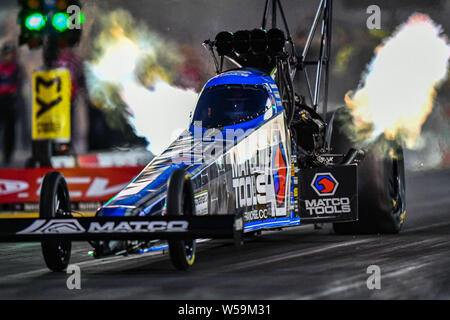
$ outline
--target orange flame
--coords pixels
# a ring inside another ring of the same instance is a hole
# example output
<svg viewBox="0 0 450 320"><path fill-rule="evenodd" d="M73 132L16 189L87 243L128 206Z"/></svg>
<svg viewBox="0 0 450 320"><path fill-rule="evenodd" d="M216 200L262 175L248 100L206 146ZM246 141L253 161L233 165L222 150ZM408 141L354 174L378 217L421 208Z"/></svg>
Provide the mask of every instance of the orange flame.
<svg viewBox="0 0 450 320"><path fill-rule="evenodd" d="M435 25L428 16L421 14L415 14L395 31L393 35L380 46L375 49L376 54L370 65L366 74L361 88L354 92L348 92L344 100L354 119L354 130L359 140L372 140L383 134L389 139L403 139L408 147L414 147L421 132L421 128L432 110L437 86L445 80L448 68L448 61L450 57L450 47L446 38L441 35L441 28Z"/></svg>
<svg viewBox="0 0 450 320"><path fill-rule="evenodd" d="M96 53L91 61L87 63L89 93L92 99L100 105L108 107L112 113L126 106L127 119L130 125L134 128L137 135L145 137L150 142L149 149L156 154L161 153L176 136L187 127L190 112L195 104L197 93L191 90L185 90L172 85L171 80L179 63L183 61L183 57L177 45L162 38L157 34L149 30L144 24L136 22L132 15L128 12L123 10L117 10L102 18L102 31L95 41Z"/></svg>

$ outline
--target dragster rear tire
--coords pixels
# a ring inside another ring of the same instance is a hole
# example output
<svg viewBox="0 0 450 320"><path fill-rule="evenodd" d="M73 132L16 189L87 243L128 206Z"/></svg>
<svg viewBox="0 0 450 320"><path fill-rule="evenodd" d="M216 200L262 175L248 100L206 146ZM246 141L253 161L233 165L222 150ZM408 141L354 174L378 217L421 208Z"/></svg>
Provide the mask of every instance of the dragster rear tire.
<svg viewBox="0 0 450 320"><path fill-rule="evenodd" d="M195 207L193 193L193 186L188 174L182 169L176 169L169 178L166 204L167 216L193 216ZM184 240L168 240L170 260L177 270L186 270L194 264L195 259L196 243L196 239L186 239Z"/></svg>
<svg viewBox="0 0 450 320"><path fill-rule="evenodd" d="M71 209L69 193L67 185L63 175L57 172L50 172L45 175L41 188L39 208L39 214L40 218L48 219L58 217L64 215L69 214ZM42 253L46 264L49 269L56 272L61 272L65 270L70 262L71 252L71 240L45 240L41 242Z"/></svg>
<svg viewBox="0 0 450 320"><path fill-rule="evenodd" d="M358 166L358 221L345 223L334 223L333 228L336 233L341 234L398 234L402 228L406 212L405 178L403 152L402 146L397 141L389 140L382 136L372 143L365 153L365 157ZM349 114L341 108L336 116L331 143L333 153L346 153L353 145L343 129L349 119Z"/></svg>

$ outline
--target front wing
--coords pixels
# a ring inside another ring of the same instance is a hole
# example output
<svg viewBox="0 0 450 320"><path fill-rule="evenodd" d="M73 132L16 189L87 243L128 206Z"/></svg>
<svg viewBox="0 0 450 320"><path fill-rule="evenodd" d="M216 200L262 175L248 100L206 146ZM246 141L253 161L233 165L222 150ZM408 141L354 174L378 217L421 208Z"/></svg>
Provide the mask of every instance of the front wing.
<svg viewBox="0 0 450 320"><path fill-rule="evenodd" d="M235 215L217 215L213 216L173 217L166 216L152 217L112 217L78 218L26 219L0 219L0 242L59 240L83 241L94 240L117 240L188 239L208 238L215 239L239 239L242 232L243 223L242 218Z"/></svg>

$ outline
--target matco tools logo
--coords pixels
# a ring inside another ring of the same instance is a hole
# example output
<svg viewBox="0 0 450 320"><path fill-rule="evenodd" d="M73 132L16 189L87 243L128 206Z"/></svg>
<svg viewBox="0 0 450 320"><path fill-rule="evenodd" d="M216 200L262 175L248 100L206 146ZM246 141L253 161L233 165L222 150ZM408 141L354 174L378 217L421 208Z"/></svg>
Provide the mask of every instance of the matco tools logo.
<svg viewBox="0 0 450 320"><path fill-rule="evenodd" d="M187 221L115 221L117 222L109 221L102 223L93 221L87 226L87 230L75 219L53 219L49 220L41 219L37 219L27 228L17 233L18 234L67 234L90 233L111 233L128 232L132 233L161 232L184 232L188 230L189 222Z"/></svg>
<svg viewBox="0 0 450 320"><path fill-rule="evenodd" d="M311 186L314 190L319 196L333 196L335 193L337 189L339 184L338 182L331 173L317 173L314 177L312 181Z"/></svg>
<svg viewBox="0 0 450 320"><path fill-rule="evenodd" d="M305 207L311 216L316 215L325 215L346 214L351 213L351 209L350 200L348 197L338 198L333 198L323 198L308 200L305 201ZM331 173L316 173L311 183L311 186L317 194L317 195L321 197L328 196L333 196L337 189L339 184L338 182Z"/></svg>
<svg viewBox="0 0 450 320"><path fill-rule="evenodd" d="M47 221L42 219L37 219L31 226L17 233L19 234L50 234L73 233L82 233L86 231L77 220L73 219L63 219L53 220Z"/></svg>

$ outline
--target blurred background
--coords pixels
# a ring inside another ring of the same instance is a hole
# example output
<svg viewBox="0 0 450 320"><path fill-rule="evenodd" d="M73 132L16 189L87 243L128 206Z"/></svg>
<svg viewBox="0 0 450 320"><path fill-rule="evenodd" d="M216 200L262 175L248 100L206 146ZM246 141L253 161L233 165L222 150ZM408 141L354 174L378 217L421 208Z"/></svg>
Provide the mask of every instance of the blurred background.
<svg viewBox="0 0 450 320"><path fill-rule="evenodd" d="M69 68L75 89L72 93L72 136L73 154L84 154L110 150L123 151L142 148L156 155L188 123L189 113L195 105L197 94L208 79L214 75L214 65L209 53L201 46L204 39L213 39L218 32L226 30L252 29L261 25L264 0L189 0L127 0L87 0L81 2L85 18L81 40L78 46L62 50L56 65ZM444 33L450 34L450 1L433 0L361 1L342 0L334 1L332 55L329 94L331 109L343 105L346 92L357 88L376 47L415 12L426 13L437 25L441 25ZM6 96L0 99L0 133L1 167L23 167L31 152L31 73L43 65L43 49L30 50L27 46L16 47L20 31L17 21L20 6L14 1L0 1L0 46L2 50L2 63L13 61L17 66L17 88L12 95L14 104ZM450 82L447 76L447 81L439 86L433 110L423 127L420 143L406 152L407 168L413 170L450 166ZM318 1L283 0L283 6L296 44L302 48L310 28ZM369 30L366 26L368 6L374 4L381 8L381 30ZM313 43L312 54L317 50L317 43Z"/></svg>

